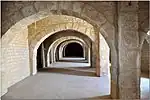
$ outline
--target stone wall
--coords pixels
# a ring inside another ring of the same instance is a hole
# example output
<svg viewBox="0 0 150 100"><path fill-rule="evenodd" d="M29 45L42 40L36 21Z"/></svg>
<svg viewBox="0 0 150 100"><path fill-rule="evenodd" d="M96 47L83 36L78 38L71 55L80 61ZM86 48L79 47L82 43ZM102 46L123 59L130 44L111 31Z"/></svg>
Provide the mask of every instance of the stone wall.
<svg viewBox="0 0 150 100"><path fill-rule="evenodd" d="M145 73L149 72L149 68L150 64L149 62L150 58L149 55L150 50L148 42L145 40L143 44L142 50L141 53L141 71L143 72L147 72Z"/></svg>
<svg viewBox="0 0 150 100"><path fill-rule="evenodd" d="M17 34L14 38L13 36L13 40L8 43L10 44L3 43L3 40L2 43L2 78L1 76L2 80L2 92L5 91L3 92L7 91L5 89L20 81L28 76L29 76L30 72L29 65L29 54L28 41L27 37L28 35L28 31L26 30L25 29L23 34Z"/></svg>
<svg viewBox="0 0 150 100"><path fill-rule="evenodd" d="M102 75L106 75L110 74L108 73L110 69L108 68L110 68L109 64L110 64L109 58L109 54L110 50L108 45L106 41L102 35L100 35L100 63L101 71Z"/></svg>

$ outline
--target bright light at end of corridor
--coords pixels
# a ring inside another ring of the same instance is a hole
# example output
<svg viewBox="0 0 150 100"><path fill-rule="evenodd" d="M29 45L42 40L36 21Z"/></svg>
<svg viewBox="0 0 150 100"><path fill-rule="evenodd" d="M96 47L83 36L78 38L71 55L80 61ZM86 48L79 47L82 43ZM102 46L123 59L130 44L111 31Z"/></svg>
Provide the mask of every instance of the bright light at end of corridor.
<svg viewBox="0 0 150 100"><path fill-rule="evenodd" d="M148 31L147 34L150 35L150 31Z"/></svg>

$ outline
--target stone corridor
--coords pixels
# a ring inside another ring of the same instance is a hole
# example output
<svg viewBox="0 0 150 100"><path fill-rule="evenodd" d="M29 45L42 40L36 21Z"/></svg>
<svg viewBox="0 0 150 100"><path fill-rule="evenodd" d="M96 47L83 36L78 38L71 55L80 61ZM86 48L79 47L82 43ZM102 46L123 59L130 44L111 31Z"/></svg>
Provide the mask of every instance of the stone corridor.
<svg viewBox="0 0 150 100"><path fill-rule="evenodd" d="M1 2L1 12L2 16L1 21L0 56L0 64L1 62L0 71L0 95L4 100L11 99L20 99L24 98L29 99L45 99L43 98L52 99L96 99L107 98L105 99L131 100L150 99L148 96L150 93L149 88L150 74L150 34L149 15L150 1L7 1L3 0Z"/></svg>

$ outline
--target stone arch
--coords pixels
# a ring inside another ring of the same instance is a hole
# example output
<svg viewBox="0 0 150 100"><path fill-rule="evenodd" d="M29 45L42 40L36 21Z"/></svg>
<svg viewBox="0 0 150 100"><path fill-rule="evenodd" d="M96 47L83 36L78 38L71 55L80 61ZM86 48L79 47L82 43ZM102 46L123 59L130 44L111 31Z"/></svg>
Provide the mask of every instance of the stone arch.
<svg viewBox="0 0 150 100"><path fill-rule="evenodd" d="M114 41L114 26L108 22L104 15L98 11L88 4L85 4L81 2L74 2L76 3L69 2L69 5L68 2L48 2L50 3L45 2L44 4L40 2L38 3L41 5L36 4L34 4L39 2L31 2L32 3L26 2L30 4L29 5L25 3L20 4L16 4L14 7L13 5L7 10L11 10L15 9L16 10L10 12L15 14L11 15L13 14L6 16L9 17L8 23L9 21L9 25L7 25L7 20L4 20L3 26L6 27L6 28L1 31L3 31L2 34L3 34L2 39L2 51L4 54L8 54L6 53L9 52L4 50L10 48L10 45L13 45L13 41L14 42L21 36L25 35L24 39L26 44L30 43L30 41L28 41L30 37L30 34L28 34L28 26L32 24L36 24L37 21L47 17L49 14L56 15L67 15L72 16L83 19L95 27L101 28L100 29L101 34L105 33L104 36L107 37L108 44L113 45ZM40 44L46 37L44 37L37 43L34 50L33 49L35 44L30 45L29 48L33 48L29 50L30 56L33 56L35 59L36 57L35 55L31 53L32 51L35 53L36 53L35 49L37 49L37 48ZM26 75L11 83L8 87L26 77L30 75ZM54 29L52 33L59 31ZM115 50L115 46L111 46L113 47L111 48ZM67 28L65 29L73 29L75 28ZM29 60L31 61L32 58L30 57ZM87 28L85 31L86 31L89 29ZM6 12L8 11L4 11L4 13ZM8 57L6 56L4 55L4 57ZM57 28L59 26L58 24ZM5 60L4 58L3 61ZM71 6L71 10L70 8Z"/></svg>
<svg viewBox="0 0 150 100"><path fill-rule="evenodd" d="M73 27L71 26L73 25L70 25L71 22L74 23L76 22L69 21L69 25L67 20L67 23L66 20L64 21L66 22L64 25L64 22L61 26L59 22L58 25L56 21L54 25L53 24L49 24L49 25L46 24L48 23L42 23L44 22L42 21L44 20L41 20L30 25L32 26L29 26L29 33L27 34L32 34L30 37L30 35L28 36L29 40L27 41L29 41L30 53L30 58L31 66L33 66L33 70L31 67L31 73L32 71L35 75L36 71L36 59L35 61L36 57L37 51L36 51L40 44L47 38L53 34L54 34L60 31L67 30L75 30L81 33L85 33L85 35L86 35L93 41L95 40L95 36L93 31L94 31L91 25L90 25L84 21L83 21L80 19L78 19L80 23L77 24L78 28L77 29ZM40 24L41 26L41 23L46 25L47 25L47 28L46 28L47 30L37 30L39 29L38 26L40 26L41 28ZM68 18L72 18L73 17L65 16L63 17L70 19ZM88 31L87 32L87 28L88 26L90 30ZM59 16L56 18L60 18L60 16ZM49 29L48 27L53 27ZM57 17L53 17L53 18L57 19L55 18ZM48 18L47 16L46 20ZM48 22L48 20L45 21ZM50 19L52 20L52 18ZM54 22L50 22L52 23ZM33 61L33 65L32 63ZM39 25L38 24L39 22ZM52 25L54 26L51 26Z"/></svg>
<svg viewBox="0 0 150 100"><path fill-rule="evenodd" d="M19 16L21 11L23 14L24 15L20 18L13 19L14 16L9 16L11 20L12 18L13 20L14 21L10 24L16 23L11 27L5 29L9 29L8 31L4 30L4 33L5 31L7 35L3 35L3 40L7 39L8 35L12 35L11 36L15 33L12 33L20 30L20 32L27 27L25 26L27 26L36 21L44 18L48 16L50 15L48 14L61 15L68 15L75 16L75 17L83 19L90 23L91 25L101 27L99 26L103 26L100 28L105 28L106 34L104 35L108 36L106 28L109 29L107 28L114 30L114 26L108 22L103 14L102 14L91 6L92 5L81 3L83 2L31 2L31 4L28 2L30 6L26 7L26 3L21 3L19 6L19 8L22 8L22 10L15 8L15 10L14 12L12 11L13 14L15 12L16 17L19 13ZM17 2L14 7L18 7ZM10 39L5 41L8 41L12 39L13 38L8 38ZM31 11L30 13L26 11ZM22 20L17 20L20 19ZM90 10L90 14L89 12Z"/></svg>
<svg viewBox="0 0 150 100"><path fill-rule="evenodd" d="M101 12L96 10L95 8L88 4L84 2L21 2L23 3L19 2L12 3L14 2L7 2L11 4L6 5L8 4L4 2L3 3L4 7L3 7L4 12L5 10L7 11L2 13L4 14L3 15L7 16L11 19L9 20L10 24L7 29L6 27L3 33L5 33L10 27L11 26L22 19L30 16L36 14L38 15L31 18L33 19L29 21L32 21L28 23L30 23L35 22L33 21L38 20L45 17L46 16L50 14L61 15L68 15L75 16L79 18L83 17L81 18L89 21L88 22L92 23L90 24L96 25L96 24L93 23L97 23L97 25L97 26L101 26L102 24L106 22L106 18ZM14 13L14 15L7 15L7 13L5 12L8 12L11 11L11 13ZM4 21L4 26L6 25L5 22L6 22L4 17L3 19ZM7 7L8 9L4 9ZM40 13L40 14L37 13L41 12ZM13 7L13 11L12 9ZM26 20L28 20L27 18ZM15 17L17 18L14 18Z"/></svg>
<svg viewBox="0 0 150 100"><path fill-rule="evenodd" d="M150 39L149 36L150 38L149 32L150 34L150 30L146 31L148 32L141 31L139 32L143 34L141 37L141 42L140 40L141 44L140 42L140 47L141 49L144 42L145 39L148 43L150 43Z"/></svg>
<svg viewBox="0 0 150 100"><path fill-rule="evenodd" d="M85 43L82 39L75 36L66 36L68 37L63 37L58 39L51 44L48 50L47 55L47 64L49 67L49 54L50 50L53 46L54 44L55 47L55 51L57 47L60 43L61 43L68 40L73 39L78 40L84 43L85 45Z"/></svg>
<svg viewBox="0 0 150 100"><path fill-rule="evenodd" d="M34 22L44 18L48 16L50 15L48 14L63 15L69 15L77 17L85 20L92 24L92 25L97 27L101 27L100 31L103 34L101 31L105 31L105 37L107 37L109 36L108 33L114 34L114 26L107 21L103 14L102 14L98 11L88 4L86 4L79 2L73 3L73 9L68 9L71 10L71 13L69 12L67 8L71 6L69 5L72 5L72 3L68 3L70 4L63 2L62 4L57 2L56 3L55 1L53 6L44 6L45 4L48 5L53 3L52 2L48 3L44 3L46 4L40 3L40 6L37 6L37 9L32 3L30 8L26 7L22 4L22 6L24 10L24 11L23 11L17 10L15 14L20 14L21 11L24 15L18 23L18 19L16 19L15 18L14 23L17 23L11 27L3 36L2 42L7 45L12 39L13 36L18 34L18 35L24 30L26 30L27 26L28 26L32 23L34 23ZM35 13L34 11L29 13L27 12L23 12L26 11L31 10L35 7L36 9L37 10ZM109 40L111 44L112 41L110 41L111 37L113 39L112 35L111 34ZM84 6L83 9L81 6ZM10 18L12 17L14 16L10 16ZM79 8L80 5L81 8ZM49 7L51 8L46 8ZM13 33L15 32L16 34ZM89 12L90 10L90 14ZM111 33L110 31L111 29ZM9 39L8 37L9 35ZM64 3L64 6L63 4ZM78 8L80 9L77 9Z"/></svg>
<svg viewBox="0 0 150 100"><path fill-rule="evenodd" d="M141 67L140 68L141 68L141 71L145 71L146 72L145 69L148 69L148 73L150 71L149 68L146 68L146 66L149 66L148 62L149 63L149 60L148 59L150 59L149 57L149 54L150 54L149 49L150 49L150 35L149 34L150 31L149 31L144 35L141 44L140 44L140 50L141 51L140 54L141 54L141 62L140 65ZM141 64L144 62L147 64L144 66ZM143 58L144 58L144 60L146 60L146 61L143 61ZM144 48L146 51L144 51ZM147 63L146 63L147 62ZM143 68L144 67L144 68Z"/></svg>
<svg viewBox="0 0 150 100"><path fill-rule="evenodd" d="M61 44L60 45L59 49L58 47L59 51L59 58L62 58L63 57L62 53L64 49L64 46L65 48L68 44L72 43L76 43L79 44L82 48L84 53L83 54L85 53L84 49L85 51L84 46L84 45L81 41L75 40L67 40L69 41L65 41Z"/></svg>

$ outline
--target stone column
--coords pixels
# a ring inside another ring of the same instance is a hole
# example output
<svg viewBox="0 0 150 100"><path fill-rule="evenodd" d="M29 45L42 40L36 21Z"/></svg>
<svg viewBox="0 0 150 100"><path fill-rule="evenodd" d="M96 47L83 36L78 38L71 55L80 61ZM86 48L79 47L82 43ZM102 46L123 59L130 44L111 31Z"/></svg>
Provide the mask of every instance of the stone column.
<svg viewBox="0 0 150 100"><path fill-rule="evenodd" d="M43 68L46 67L45 64L46 63L45 60L45 55L44 44L42 42L41 47L41 55Z"/></svg>
<svg viewBox="0 0 150 100"><path fill-rule="evenodd" d="M91 52L91 67L95 68L96 66L96 56L94 51L95 47L93 46L95 45L92 41Z"/></svg>
<svg viewBox="0 0 150 100"><path fill-rule="evenodd" d="M100 46L100 37L99 37L99 30L98 29L95 29L95 34L96 34L95 40L92 47L93 47L92 53L95 53L93 54L95 56L91 58L93 59L93 62L92 61L93 65L95 65L96 68L96 76L98 76L98 77L100 76L100 49L99 49L100 47L99 47ZM94 59L93 59L94 58Z"/></svg>
<svg viewBox="0 0 150 100"><path fill-rule="evenodd" d="M51 64L54 63L54 50L55 49L51 48Z"/></svg>
<svg viewBox="0 0 150 100"><path fill-rule="evenodd" d="M119 99L124 100L130 100L139 99L140 97L140 66L139 68L140 60L140 54L139 43L138 24L138 2L134 2L128 1L130 2L118 2L118 26L119 44L119 70L118 74L119 80L118 82L119 86Z"/></svg>
<svg viewBox="0 0 150 100"><path fill-rule="evenodd" d="M88 54L89 50L88 52L89 48L88 47L84 47L84 57L87 62L88 62L88 58L89 56Z"/></svg>
<svg viewBox="0 0 150 100"><path fill-rule="evenodd" d="M92 49L88 48L88 63L92 64L91 63L91 50Z"/></svg>
<svg viewBox="0 0 150 100"><path fill-rule="evenodd" d="M65 48L66 50L66 46L65 46L62 51L63 55L62 57L65 57L66 55L65 50L66 52Z"/></svg>

